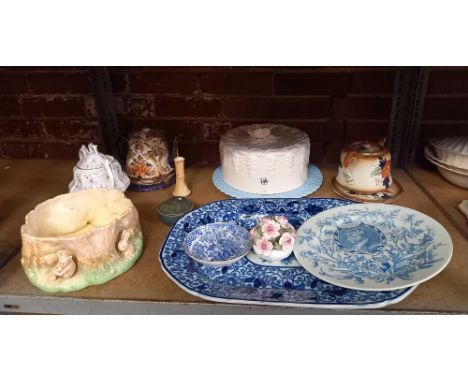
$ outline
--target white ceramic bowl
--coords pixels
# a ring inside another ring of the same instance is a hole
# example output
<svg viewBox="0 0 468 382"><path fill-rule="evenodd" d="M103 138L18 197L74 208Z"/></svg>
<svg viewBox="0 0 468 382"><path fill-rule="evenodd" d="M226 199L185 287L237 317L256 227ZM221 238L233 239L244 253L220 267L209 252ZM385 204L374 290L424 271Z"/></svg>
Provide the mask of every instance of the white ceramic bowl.
<svg viewBox="0 0 468 382"><path fill-rule="evenodd" d="M464 174L468 176L468 169L465 169L454 166L442 161L442 160L438 159L434 153L433 148L430 146L426 146L424 152L427 159L433 163L436 164L440 165L450 170Z"/></svg>
<svg viewBox="0 0 468 382"><path fill-rule="evenodd" d="M429 142L434 148L437 158L443 162L447 163L449 165L457 167L461 169L468 169L468 136L466 137L451 137L440 139L430 139Z"/></svg>
<svg viewBox="0 0 468 382"><path fill-rule="evenodd" d="M254 250L254 251L258 256L264 260L269 261L280 261L290 256L293 251L293 247L289 250L273 250L269 256L267 256L258 252Z"/></svg>
<svg viewBox="0 0 468 382"><path fill-rule="evenodd" d="M444 178L451 183L460 187L468 189L468 174L449 168L441 164L440 161L436 161L432 159L426 154L426 158L432 163L435 164L439 172L442 176Z"/></svg>

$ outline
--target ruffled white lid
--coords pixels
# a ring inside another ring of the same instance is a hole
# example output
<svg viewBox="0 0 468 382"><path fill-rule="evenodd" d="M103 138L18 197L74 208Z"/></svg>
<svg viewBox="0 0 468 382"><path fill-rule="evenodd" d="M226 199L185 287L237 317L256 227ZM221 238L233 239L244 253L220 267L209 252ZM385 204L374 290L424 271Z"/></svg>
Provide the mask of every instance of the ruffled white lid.
<svg viewBox="0 0 468 382"><path fill-rule="evenodd" d="M82 145L79 151L79 160L77 164L77 168L82 169L94 169L101 168L106 163L112 162L114 158L110 156L100 153L97 148L97 145L90 143L88 146Z"/></svg>
<svg viewBox="0 0 468 382"><path fill-rule="evenodd" d="M432 145L449 150L457 153L462 154L468 155L468 135L463 137L448 137L440 139L436 139L432 140Z"/></svg>

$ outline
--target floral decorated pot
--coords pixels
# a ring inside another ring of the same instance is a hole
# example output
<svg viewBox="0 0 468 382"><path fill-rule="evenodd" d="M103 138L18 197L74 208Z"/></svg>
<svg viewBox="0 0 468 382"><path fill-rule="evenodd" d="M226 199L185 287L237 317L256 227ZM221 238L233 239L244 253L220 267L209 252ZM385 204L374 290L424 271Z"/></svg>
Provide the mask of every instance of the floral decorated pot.
<svg viewBox="0 0 468 382"><path fill-rule="evenodd" d="M389 150L384 147L385 139L377 143L366 141L356 142L352 143L342 150L340 156L340 163L336 180L341 186L350 191L361 194L372 194L385 191L389 189L392 183L391 170L391 155Z"/></svg>
<svg viewBox="0 0 468 382"><path fill-rule="evenodd" d="M144 128L131 134L128 141L128 151L126 165L128 174L133 185L147 186L170 185L174 179L174 169L170 163L168 146L163 131L148 128Z"/></svg>
<svg viewBox="0 0 468 382"><path fill-rule="evenodd" d="M250 233L253 243L253 249L256 254L263 259L269 261L278 261L286 258L292 253L295 240L296 232L294 228L289 222L287 218L283 216L271 216L269 217L263 217L257 225L251 229Z"/></svg>

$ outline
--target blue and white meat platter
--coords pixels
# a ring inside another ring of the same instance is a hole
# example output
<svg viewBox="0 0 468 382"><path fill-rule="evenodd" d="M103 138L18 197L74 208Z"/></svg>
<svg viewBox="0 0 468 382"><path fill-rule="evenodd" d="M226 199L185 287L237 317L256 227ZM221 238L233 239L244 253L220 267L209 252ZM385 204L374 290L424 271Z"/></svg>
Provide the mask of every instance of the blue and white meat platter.
<svg viewBox="0 0 468 382"><path fill-rule="evenodd" d="M248 230L255 226L261 217L268 215L285 215L297 230L307 220L316 214L331 208L353 204L352 202L338 199L318 198L315 199L231 199L218 201L201 207L186 214L172 227L161 249L159 257L163 270L178 286L193 295L212 301L227 303L267 305L290 307L333 308L337 309L380 308L401 301L414 290L416 286L388 291L366 291L349 289L330 284L317 278L298 264L293 254L279 263L265 263L255 256L249 254L233 264L221 266L204 265L196 262L187 255L183 246L185 237L196 228L213 222L229 222L237 224Z"/></svg>

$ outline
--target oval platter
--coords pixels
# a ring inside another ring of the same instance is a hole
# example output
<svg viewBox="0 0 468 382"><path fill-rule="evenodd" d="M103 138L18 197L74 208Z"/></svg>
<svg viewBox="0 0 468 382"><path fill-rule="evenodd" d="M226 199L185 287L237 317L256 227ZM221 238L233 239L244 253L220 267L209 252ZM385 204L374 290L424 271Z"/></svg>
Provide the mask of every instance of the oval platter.
<svg viewBox="0 0 468 382"><path fill-rule="evenodd" d="M327 283L314 276L297 263L293 254L287 258L275 263L268 263L251 254L232 264L224 266L211 266L198 263L186 254L183 244L185 237L198 227L215 222L233 222L247 229L254 227L261 217L268 215L284 215L296 229L312 216L327 209L352 204L348 201L330 198L293 199L227 199L208 204L190 212L177 221L170 231L159 253L159 258L163 270L173 282L188 293L208 300L226 303L336 309L366 309L379 308L399 302L408 296L415 287L389 291L368 292L348 289Z"/></svg>

